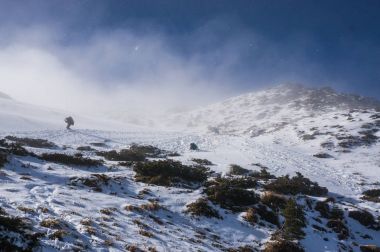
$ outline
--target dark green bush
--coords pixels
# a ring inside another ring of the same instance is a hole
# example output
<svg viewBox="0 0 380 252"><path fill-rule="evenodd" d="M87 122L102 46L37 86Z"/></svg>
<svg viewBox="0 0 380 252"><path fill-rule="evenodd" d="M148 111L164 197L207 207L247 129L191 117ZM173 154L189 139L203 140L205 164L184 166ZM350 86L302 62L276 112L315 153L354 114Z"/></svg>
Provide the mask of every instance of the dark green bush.
<svg viewBox="0 0 380 252"><path fill-rule="evenodd" d="M190 150L199 150L198 146L194 143L191 143L190 146Z"/></svg>
<svg viewBox="0 0 380 252"><path fill-rule="evenodd" d="M221 219L221 217L216 209L212 208L208 203L208 200L204 198L200 198L194 202L187 205L187 209L185 212L190 214L194 216L204 216L210 218L216 218Z"/></svg>
<svg viewBox="0 0 380 252"><path fill-rule="evenodd" d="M49 140L41 139L25 138L21 138L14 136L6 136L5 139L12 141L23 146L25 146L37 148L53 148L57 146L53 143L48 141Z"/></svg>
<svg viewBox="0 0 380 252"><path fill-rule="evenodd" d="M47 161L63 164L68 165L90 166L99 166L103 164L103 160L94 160L89 158L85 158L80 155L73 156L65 154L57 153L45 153L40 156L40 159Z"/></svg>
<svg viewBox="0 0 380 252"><path fill-rule="evenodd" d="M235 164L231 164L229 170L228 174L233 175L246 175L250 173L250 170L244 168L240 166Z"/></svg>
<svg viewBox="0 0 380 252"><path fill-rule="evenodd" d="M0 251L31 251L38 246L38 235L32 231L32 227L30 223L25 219L18 217L9 216L5 211L1 209L0 218Z"/></svg>
<svg viewBox="0 0 380 252"><path fill-rule="evenodd" d="M261 197L261 203L262 203L270 208L275 211L279 211L279 210L284 208L287 202L287 200L284 196L275 194L276 193L269 192L265 192Z"/></svg>
<svg viewBox="0 0 380 252"><path fill-rule="evenodd" d="M196 163L200 165L210 166L215 164L212 163L212 162L206 159L202 159L194 158L192 159L191 160L191 161Z"/></svg>
<svg viewBox="0 0 380 252"><path fill-rule="evenodd" d="M209 200L216 204L218 204L222 207L234 211L239 211L244 210L258 202L258 196L252 191L246 189L251 188L256 185L256 181L251 178L217 178L217 179L210 181L206 183L205 193L207 194Z"/></svg>
<svg viewBox="0 0 380 252"><path fill-rule="evenodd" d="M356 220L361 224L364 226L369 227L370 227L377 223L376 222L374 216L369 212L365 210L359 211L361 210L356 210L352 211L349 211L349 212L348 216Z"/></svg>
<svg viewBox="0 0 380 252"><path fill-rule="evenodd" d="M157 160L159 161L139 162L134 166L134 170L136 173L135 177L136 181L152 184L160 185L165 186L193 186L197 184L201 184L205 182L209 173L209 169L203 166L195 165L197 166L191 166L183 165L181 162L172 160Z"/></svg>
<svg viewBox="0 0 380 252"><path fill-rule="evenodd" d="M325 196L328 192L327 188L321 187L315 182L313 182L306 178L301 174L297 172L297 175L291 178L287 175L285 176L279 177L274 181L266 185L265 188L278 193L294 195L298 194L302 194L314 196Z"/></svg>
<svg viewBox="0 0 380 252"><path fill-rule="evenodd" d="M11 154L21 156L27 156L29 155L34 156L34 154L30 152L29 152L19 144L17 143L8 143L5 139L1 139L0 142L0 147L3 147L5 152L6 152L9 154Z"/></svg>
<svg viewBox="0 0 380 252"><path fill-rule="evenodd" d="M112 161L145 161L146 157L144 153L134 151L129 149L123 149L118 152L114 150L110 151L103 151L97 152L97 155L102 156L106 159Z"/></svg>
<svg viewBox="0 0 380 252"><path fill-rule="evenodd" d="M259 204L259 205L254 207L254 210L255 208L257 214L259 215L261 219L274 225L279 226L279 217L277 214L270 210L264 205Z"/></svg>
<svg viewBox="0 0 380 252"><path fill-rule="evenodd" d="M264 180L267 181L267 180L276 178L276 177L268 172L266 167L262 167L260 171L261 172L255 171L250 174L250 176L255 178L258 179Z"/></svg>
<svg viewBox="0 0 380 252"><path fill-rule="evenodd" d="M0 168L4 167L4 166L8 161L7 156L8 156L6 152L5 152L0 149Z"/></svg>
<svg viewBox="0 0 380 252"><path fill-rule="evenodd" d="M370 201L377 203L380 203L380 189L373 189L365 191L363 193L364 197L363 195L362 199Z"/></svg>
<svg viewBox="0 0 380 252"><path fill-rule="evenodd" d="M305 234L302 229L302 228L306 227L306 219L302 207L298 205L295 201L291 199L287 203L283 211L283 215L285 219L285 221L283 227L283 236L285 239L290 241L303 238Z"/></svg>
<svg viewBox="0 0 380 252"><path fill-rule="evenodd" d="M339 241L340 240L344 240L348 238L349 236L349 231L347 227L342 220L338 219L332 219L327 222L327 227L332 229L335 233L337 233Z"/></svg>

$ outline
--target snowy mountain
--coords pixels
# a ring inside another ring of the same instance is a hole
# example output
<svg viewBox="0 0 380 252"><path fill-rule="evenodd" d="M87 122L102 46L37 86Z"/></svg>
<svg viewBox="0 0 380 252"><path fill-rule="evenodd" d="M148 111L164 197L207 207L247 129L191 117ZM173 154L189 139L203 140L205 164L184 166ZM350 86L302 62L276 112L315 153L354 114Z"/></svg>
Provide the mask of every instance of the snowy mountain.
<svg viewBox="0 0 380 252"><path fill-rule="evenodd" d="M252 136L256 136L266 132L272 132L285 127L286 125L293 124L305 118L314 118L332 112L355 110L373 110L380 109L380 101L370 98L354 95L338 93L330 88L320 88L322 89L308 88L300 85L285 84L276 87L231 98L220 103L214 104L188 113L175 115L169 120L170 124L177 124L183 127L196 130L209 131L222 134L246 134Z"/></svg>
<svg viewBox="0 0 380 252"><path fill-rule="evenodd" d="M379 102L372 99L337 93L331 89L313 89L300 86L282 86L244 95L188 113L173 116L168 121L171 126L175 123L180 130L136 128L123 124L74 115L80 126L70 131L59 129L65 113L0 98L0 251L149 251L267 251L378 251L380 244L380 133L380 121Z"/></svg>

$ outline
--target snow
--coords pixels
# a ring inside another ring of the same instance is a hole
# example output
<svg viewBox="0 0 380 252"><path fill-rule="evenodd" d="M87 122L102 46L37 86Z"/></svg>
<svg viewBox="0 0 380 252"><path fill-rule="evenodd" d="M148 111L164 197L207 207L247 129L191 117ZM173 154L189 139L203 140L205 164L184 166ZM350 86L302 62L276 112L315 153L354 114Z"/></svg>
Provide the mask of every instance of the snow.
<svg viewBox="0 0 380 252"><path fill-rule="evenodd" d="M360 199L364 190L379 187L374 185L380 181L380 143L353 148L350 153L341 152L334 134L339 134L341 129L333 126L341 125L347 134L357 135L364 123L375 121L370 116L376 114L375 110L350 112L354 120L347 120L348 109L336 108L323 112L311 111L306 107L291 107L295 99L281 101L282 105L272 102L278 95L278 88L229 99L225 102L184 114L174 116L176 121L185 121L184 125L177 125L178 130L170 129L164 130L139 127L119 122L71 114L77 122L73 130L63 130L64 124L63 119L68 113L30 105L0 97L0 138L10 135L46 139L58 145L58 149L27 148L37 154L49 152L76 153L76 148L96 142L104 143L106 147L93 147L108 150L125 148L134 143L155 146L162 149L178 152L181 156L173 158L189 165L192 158L209 159L214 165L209 168L218 173L226 173L230 164L237 164L252 170L259 170L258 163L267 167L275 175L294 174L298 172L329 189L330 194L340 198L340 203L348 208L366 209L378 217L379 203L371 203ZM70 232L70 236L62 241L42 238L42 251L73 250L79 246L89 251L125 251L125 245L135 245L146 250L153 246L159 251L218 251L217 246L227 248L248 245L260 248L277 228L271 227L249 226L239 215L213 205L223 215L223 220L190 217L184 213L186 205L202 197L202 189L194 190L156 186L134 182L134 171L109 160L103 167L86 167L68 166L39 160L35 158L15 156L1 171L0 182L0 206L10 213L27 217L36 223L47 218L59 218ZM300 242L309 251L339 251L338 243L348 244L354 240L359 244L372 244L380 246L380 232L365 228L353 219L346 218L353 237L346 241L339 241L334 233L320 233L311 228L312 223L324 226L313 219L318 213L308 213L309 226L305 229L306 238ZM108 185L103 185L103 192L95 192L87 187L70 185L70 179L85 177L101 173L115 179ZM159 224L150 215L124 210L125 206L147 204L150 199L157 199L164 208L154 213L163 223ZM145 224L155 237L151 238L140 235L136 220ZM89 235L81 222L89 218L94 224L97 235ZM301 135L315 132L314 127L320 132L329 134L316 135L315 139L303 140ZM330 153L334 158L322 159L312 156L319 152ZM36 209L36 213L23 213L16 209L20 206ZM320 145L327 141L333 142L335 147L327 150ZM193 142L199 146L200 151L189 151L189 145ZM110 215L101 214L100 209L114 209ZM141 190L149 190L148 195L138 196ZM372 240L361 238L362 233L370 235ZM218 128L218 133L209 131L210 126ZM51 232L48 228L37 227L40 231ZM107 246L106 241L112 241L112 246ZM100 158L88 153L90 158ZM38 209L47 208L47 213Z"/></svg>

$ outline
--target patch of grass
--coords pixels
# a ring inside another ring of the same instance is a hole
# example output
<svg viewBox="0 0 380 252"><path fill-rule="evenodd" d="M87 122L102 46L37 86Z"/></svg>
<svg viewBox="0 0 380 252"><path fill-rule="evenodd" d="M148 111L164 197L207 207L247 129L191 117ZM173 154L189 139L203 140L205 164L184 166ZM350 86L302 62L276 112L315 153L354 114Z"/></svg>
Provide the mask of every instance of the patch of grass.
<svg viewBox="0 0 380 252"><path fill-rule="evenodd" d="M327 188L319 186L318 183L310 181L309 179L304 177L302 174L297 172L296 176L291 178L287 175L285 176L279 177L274 181L266 185L265 184L265 189L276 192L277 193L294 195L298 194L302 194L314 196L325 196L328 192Z"/></svg>
<svg viewBox="0 0 380 252"><path fill-rule="evenodd" d="M218 204L222 207L234 211L238 211L246 209L250 206L258 202L258 196L252 191L246 189L251 188L256 185L256 180L246 180L250 178L241 178L243 179L235 178L218 178L207 182L206 185L205 192L209 200L216 204Z"/></svg>
<svg viewBox="0 0 380 252"><path fill-rule="evenodd" d="M22 206L18 206L20 207L17 207L17 209L25 213L33 214L36 213L34 209Z"/></svg>
<svg viewBox="0 0 380 252"><path fill-rule="evenodd" d="M154 202L150 202L146 204L141 205L140 208L146 211L157 211L163 208L157 201L152 201Z"/></svg>
<svg viewBox="0 0 380 252"><path fill-rule="evenodd" d="M187 209L185 212L190 214L193 216L204 216L208 218L214 218L221 219L221 217L216 209L215 209L208 204L208 200L204 198L200 198L194 202L187 205Z"/></svg>
<svg viewBox="0 0 380 252"><path fill-rule="evenodd" d="M243 219L252 225L254 225L258 222L258 218L256 209L254 208L248 208L244 216L243 215Z"/></svg>
<svg viewBox="0 0 380 252"><path fill-rule="evenodd" d="M103 165L103 161L101 160L94 160L89 158L85 158L81 156L81 154L73 156L65 154L57 153L43 153L39 158L46 161L53 162L68 165L89 166L99 166Z"/></svg>
<svg viewBox="0 0 380 252"><path fill-rule="evenodd" d="M48 219L45 219L40 222L40 226L52 229L57 229L61 227L61 221L57 219L50 218L46 218Z"/></svg>
<svg viewBox="0 0 380 252"><path fill-rule="evenodd" d="M117 209L115 208L106 208L99 210L100 213L106 215L110 215L114 213Z"/></svg>
<svg viewBox="0 0 380 252"><path fill-rule="evenodd" d="M183 165L180 161L166 160L157 160L159 161L139 162L134 166L134 170L136 173L135 177L136 181L145 183L158 185L165 186L193 186L196 184L201 184L207 180L209 169L203 166L195 165L197 166L191 166Z"/></svg>
<svg viewBox="0 0 380 252"><path fill-rule="evenodd" d="M298 244L294 242L281 239L282 240L277 240L268 242L265 247L263 251L264 252L304 252L305 250Z"/></svg>
<svg viewBox="0 0 380 252"><path fill-rule="evenodd" d="M146 237L151 238L154 236L151 232L141 229L139 230L139 234Z"/></svg>
<svg viewBox="0 0 380 252"><path fill-rule="evenodd" d="M59 239L58 240L62 241L64 237L68 235L67 231L66 231L62 229L54 231L51 235L50 233L49 238L53 240Z"/></svg>
<svg viewBox="0 0 380 252"><path fill-rule="evenodd" d="M43 139L24 138L22 138L14 136L6 136L5 139L14 142L23 146L26 146L36 148L53 148L57 147L55 144L47 140Z"/></svg>

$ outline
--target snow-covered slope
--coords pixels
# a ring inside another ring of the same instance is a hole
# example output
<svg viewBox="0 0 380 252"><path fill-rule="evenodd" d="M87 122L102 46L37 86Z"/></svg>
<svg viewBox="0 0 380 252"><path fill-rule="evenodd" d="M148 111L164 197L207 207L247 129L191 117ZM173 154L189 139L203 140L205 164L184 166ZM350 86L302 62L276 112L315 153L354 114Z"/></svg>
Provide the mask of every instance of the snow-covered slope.
<svg viewBox="0 0 380 252"><path fill-rule="evenodd" d="M326 112L343 111L347 112L351 109L357 109L361 110L372 109L380 109L380 102L376 100L355 95L343 94L338 93L330 88L323 88L319 89L309 88L299 85L285 84L270 89L254 92L231 98L222 102L192 111L188 113L175 115L168 120L170 124L176 124L192 130L201 130L204 132L209 131L222 134L244 134L252 136L256 136L266 132L272 132L282 128L289 124L295 123L305 118L314 118L318 116L323 116Z"/></svg>
<svg viewBox="0 0 380 252"><path fill-rule="evenodd" d="M136 130L138 127L112 120L107 120L99 117L95 118L76 114L76 113L67 112L49 108L37 106L14 100L4 93L0 93L0 131L26 131L52 129L61 129L65 127L64 118L70 115L74 117L76 123L75 128L99 129L110 130Z"/></svg>
<svg viewBox="0 0 380 252"><path fill-rule="evenodd" d="M180 155L163 158L149 157L148 160L176 160L185 165L195 165L194 159L211 161L213 165L207 165L213 173L208 175L209 182L219 177L231 179L228 173L231 164L236 164L250 171L259 171L263 167L276 176L301 174L329 190L328 194L316 196L302 193L280 197L293 198L303 209L306 223L302 230L306 234L298 241L306 251L361 251L360 246L369 245L380 247L380 198L363 199L363 191L380 188L380 114L377 101L352 95L338 94L330 89L311 89L298 86L281 86L271 89L240 96L190 113L175 116L170 123L178 123L180 131L135 128L120 126L124 130L108 130L119 127L117 123L109 121L103 123L96 120L75 116L81 128L70 131L62 130L61 120L66 114L0 98L1 133L0 139L10 135L21 137L46 139L54 143L54 147L33 148L24 147L33 154L19 155L20 151L0 142L0 154L6 152L8 163L4 163L0 176L0 245L4 236L1 219L11 216L21 217L31 223L30 230L41 234L38 239L41 251L259 251L274 239L284 223L283 210L270 210L270 206L259 209L265 204L263 200L251 206L257 219L251 223L245 219L248 209L232 211L214 201L204 190L210 185L204 184L198 188L155 185L156 180L148 183L137 180L134 162L120 162L104 159L100 151L109 151L127 149L134 144L151 145ZM45 153L56 153L105 161L101 166L82 166L40 158ZM223 218L208 218L204 216L192 216L187 211L188 205L201 198L207 199L208 204ZM265 186L273 180L257 179L257 184L246 189L263 198L269 190ZM281 225L277 226L266 219L271 213L278 216ZM190 143L196 143L200 150L189 150ZM23 233L14 242L22 245ZM47 130L36 130L30 125L35 125ZM338 210L339 214L333 214L332 209ZM8 120L9 124L3 123L3 119ZM20 131L24 126L27 132Z"/></svg>

